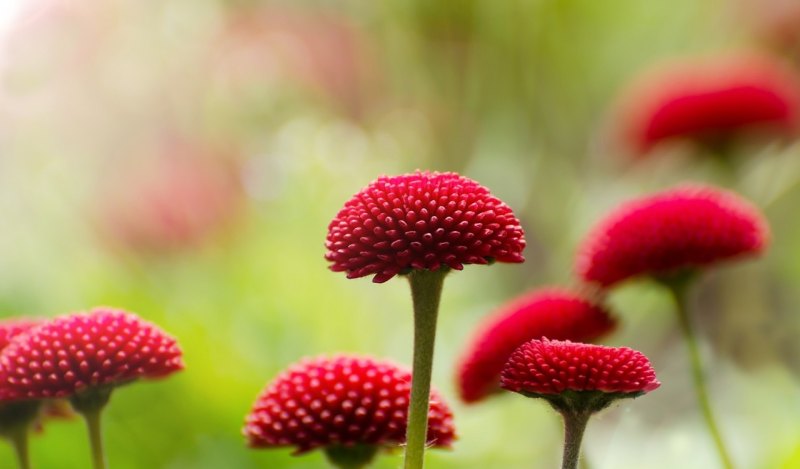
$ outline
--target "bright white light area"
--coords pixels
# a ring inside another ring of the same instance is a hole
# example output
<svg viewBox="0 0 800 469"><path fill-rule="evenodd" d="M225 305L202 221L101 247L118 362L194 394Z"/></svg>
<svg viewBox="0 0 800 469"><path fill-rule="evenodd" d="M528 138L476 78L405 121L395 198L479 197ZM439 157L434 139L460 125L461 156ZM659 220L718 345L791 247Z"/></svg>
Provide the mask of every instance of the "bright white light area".
<svg viewBox="0 0 800 469"><path fill-rule="evenodd" d="M39 0L0 0L0 41L4 38L6 34L11 28L15 21L20 17L23 10Z"/></svg>

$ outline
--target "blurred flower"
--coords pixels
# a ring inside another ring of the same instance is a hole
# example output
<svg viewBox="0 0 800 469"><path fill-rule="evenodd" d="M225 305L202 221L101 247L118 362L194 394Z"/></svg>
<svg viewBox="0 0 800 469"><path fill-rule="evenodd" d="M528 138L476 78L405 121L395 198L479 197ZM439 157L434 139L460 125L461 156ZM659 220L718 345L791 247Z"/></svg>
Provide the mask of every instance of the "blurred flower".
<svg viewBox="0 0 800 469"><path fill-rule="evenodd" d="M12 339L30 330L43 322L42 320L27 318L11 318L0 320L0 352L8 346Z"/></svg>
<svg viewBox="0 0 800 469"><path fill-rule="evenodd" d="M227 160L210 155L211 151L203 146L180 139L170 139L158 145L140 167L134 167L122 177L117 175L108 181L109 186L100 188L104 194L98 196L100 207L100 230L113 244L141 253L159 253L199 244L222 230L235 216L243 199L243 195L237 175ZM118 173L128 170L125 165L114 167Z"/></svg>
<svg viewBox="0 0 800 469"><path fill-rule="evenodd" d="M748 25L757 38L770 45L794 54L800 53L800 4L795 0L736 0L730 2L736 16L739 21Z"/></svg>
<svg viewBox="0 0 800 469"><path fill-rule="evenodd" d="M548 288L534 291L521 296L504 305L484 321L462 357L458 369L457 386L462 399L468 403L478 402L499 389L500 374L511 353L524 343L532 339L547 338L582 342L592 341L610 332L617 324L604 308L573 292L564 289Z"/></svg>
<svg viewBox="0 0 800 469"><path fill-rule="evenodd" d="M643 155L662 142L678 139L683 139L718 150L723 150L743 137L794 138L800 130L800 79L779 61L764 55L741 54L734 56L726 56L678 61L664 65L641 75L623 91L619 113L614 120L619 123L623 145L635 154Z"/></svg>
<svg viewBox="0 0 800 469"><path fill-rule="evenodd" d="M371 90L376 86L378 72L375 59L369 52L369 40L349 18L339 13L272 5L268 7L244 8L231 15L220 34L216 72L232 87L262 86L279 81L294 86L299 85L330 100L352 116L360 114Z"/></svg>
<svg viewBox="0 0 800 469"><path fill-rule="evenodd" d="M246 421L244 432L250 446L255 448L290 446L295 447L298 454L319 448L353 448L365 445L374 448L399 446L405 440L411 373L391 363L378 361L371 358L341 355L331 358L317 358L304 360L290 367L266 387L258 397ZM430 404L428 418L428 444L438 447L449 448L455 437L451 411L434 390Z"/></svg>
<svg viewBox="0 0 800 469"><path fill-rule="evenodd" d="M80 313L59 317L42 325L8 346L0 356L0 400L29 399L42 399L73 396L93 388L123 385L139 378L159 378L183 369L181 352L175 340L153 325L142 320L132 313L105 308L97 308L88 313Z"/></svg>
<svg viewBox="0 0 800 469"><path fill-rule="evenodd" d="M530 341L519 347L510 357L502 372L501 385L504 389L533 397L563 393L567 391L586 392L598 391L611 394L622 394L618 397L633 397L657 389L660 384L648 359L641 353L626 347L611 347L544 339Z"/></svg>
<svg viewBox="0 0 800 469"><path fill-rule="evenodd" d="M393 177L382 176L351 198L330 224L326 244L327 250L326 259L333 263L330 270L347 272L348 279L374 274L373 281L381 284L399 273L405 273L412 269L424 269L435 271L443 267L461 270L464 264L486 264L492 261L522 263L525 240L521 226L509 207L476 182L455 173L418 172Z"/></svg>
<svg viewBox="0 0 800 469"><path fill-rule="evenodd" d="M638 275L663 276L707 266L732 258L758 254L766 248L769 236L768 225L761 213L752 205L735 194L708 186L682 186L622 204L598 223L579 248L575 270L584 281L597 283L605 287Z"/></svg>

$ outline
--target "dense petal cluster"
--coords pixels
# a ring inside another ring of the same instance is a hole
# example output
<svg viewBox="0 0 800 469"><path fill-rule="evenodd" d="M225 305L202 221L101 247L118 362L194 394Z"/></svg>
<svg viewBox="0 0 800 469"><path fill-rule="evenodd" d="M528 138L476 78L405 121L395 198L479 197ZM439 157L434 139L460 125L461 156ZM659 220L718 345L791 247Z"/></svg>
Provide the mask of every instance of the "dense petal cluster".
<svg viewBox="0 0 800 469"><path fill-rule="evenodd" d="M635 153L643 154L661 142L672 139L687 139L710 144L724 143L739 136L744 132L764 132L773 136L792 137L800 131L800 79L780 63L764 56L750 54L699 60L690 60L669 64L645 74L625 91L621 112L624 138Z"/></svg>
<svg viewBox="0 0 800 469"><path fill-rule="evenodd" d="M458 389L464 402L477 402L499 389L500 374L511 353L528 340L546 338L583 342L592 341L613 330L616 323L605 309L573 292L561 289L548 288L531 292L508 302L484 321L461 359L458 369Z"/></svg>
<svg viewBox="0 0 800 469"><path fill-rule="evenodd" d="M334 445L350 445L361 444L387 446L397 445L405 441L407 413L410 394L411 373L392 364L364 357L340 356L332 358L320 358L305 360L292 366L280 375L261 392L247 418L244 433L251 447L294 446L298 453ZM428 444L438 447L449 447L456 436L451 412L436 391L432 391L428 418Z"/></svg>
<svg viewBox="0 0 800 469"><path fill-rule="evenodd" d="M611 347L562 341L553 341L545 339L526 342L511 355L501 375L501 387L507 390L529 395L542 395L557 394L567 391L598 391L606 393L632 393L637 394L654 390L661 386L649 361L641 352L625 347Z"/></svg>
<svg viewBox="0 0 800 469"><path fill-rule="evenodd" d="M603 219L584 241L579 249L576 265L577 274L586 281L608 286L637 275L666 275L679 270L703 267L728 259L745 255L754 255L764 250L768 242L769 234L766 221L756 208L733 193L706 186L683 186L625 203Z"/></svg>
<svg viewBox="0 0 800 469"><path fill-rule="evenodd" d="M0 350L4 350L14 338L30 330L41 323L41 320L22 318L14 318L8 319L0 320Z"/></svg>
<svg viewBox="0 0 800 469"><path fill-rule="evenodd" d="M524 261L522 254L525 245L524 234L519 221L507 205L490 194L489 190L472 180L454 173L417 172L393 177L380 177L350 199L330 224L326 242L326 259L332 263L331 270L347 272L348 278L356 278L374 274L373 281L378 284L410 269L436 270L443 266L461 271L463 264L484 264L494 261L515 263Z"/></svg>
<svg viewBox="0 0 800 469"><path fill-rule="evenodd" d="M89 387L123 384L139 378L153 378L162 377L183 368L182 353L175 340L156 327L133 314L118 310L98 308L88 313L79 313L60 317L46 323L11 343L0 356L0 400L54 398L71 396Z"/></svg>

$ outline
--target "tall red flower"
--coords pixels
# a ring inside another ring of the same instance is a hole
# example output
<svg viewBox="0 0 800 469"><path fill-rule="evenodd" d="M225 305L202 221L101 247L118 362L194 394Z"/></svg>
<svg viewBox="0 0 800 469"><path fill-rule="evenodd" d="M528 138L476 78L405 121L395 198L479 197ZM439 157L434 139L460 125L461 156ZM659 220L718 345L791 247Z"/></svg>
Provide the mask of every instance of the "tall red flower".
<svg viewBox="0 0 800 469"><path fill-rule="evenodd" d="M679 61L660 67L642 75L624 91L618 119L621 124L624 142L637 154L644 154L663 141L683 139L711 145L725 144L740 137L760 132L773 137L787 138L796 136L800 130L800 78L775 59L755 54L740 55Z"/></svg>
<svg viewBox="0 0 800 469"><path fill-rule="evenodd" d="M758 254L767 247L769 235L767 223L756 208L733 193L707 186L682 186L623 204L603 219L590 233L579 248L575 270L583 280L607 287L629 278L641 275L660 276L700 268L733 258Z"/></svg>
<svg viewBox="0 0 800 469"><path fill-rule="evenodd" d="M658 388L660 384L649 361L641 352L625 347L612 347L543 339L527 342L518 348L510 357L502 372L501 386L507 390L528 395L548 395L564 393L565 391L586 392L597 391L605 393L638 395Z"/></svg>
<svg viewBox="0 0 800 469"><path fill-rule="evenodd" d="M489 190L472 180L454 173L418 172L396 176L383 176L374 181L348 201L330 224L326 244L326 259L332 263L331 270L347 272L348 279L372 275L375 283L384 282L396 275L415 269L437 270L444 266L461 271L464 264L485 264L492 261L507 262L522 262L525 243L523 231L518 220L507 205L490 194Z"/></svg>
<svg viewBox="0 0 800 469"><path fill-rule="evenodd" d="M181 351L175 340L153 325L128 312L104 308L98 308L89 313L80 313L59 317L40 326L10 344L0 356L0 400L57 398L72 396L87 389L120 385L141 378L156 378L165 376L183 368Z"/></svg>
<svg viewBox="0 0 800 469"><path fill-rule="evenodd" d="M503 305L483 322L461 358L458 368L457 387L462 399L469 403L481 400L499 389L500 374L511 353L524 343L532 339L547 338L583 342L592 341L610 332L616 325L615 321L604 308L573 292L564 289L546 288L527 293Z"/></svg>
<svg viewBox="0 0 800 469"><path fill-rule="evenodd" d="M331 358L319 358L304 360L292 366L281 374L262 391L246 419L244 434L251 447L295 447L297 454L319 448L364 445L379 447L401 445L405 440L411 373L391 363L379 361L366 357L338 356ZM456 436L451 411L437 393L433 391L428 414L428 445L448 448Z"/></svg>

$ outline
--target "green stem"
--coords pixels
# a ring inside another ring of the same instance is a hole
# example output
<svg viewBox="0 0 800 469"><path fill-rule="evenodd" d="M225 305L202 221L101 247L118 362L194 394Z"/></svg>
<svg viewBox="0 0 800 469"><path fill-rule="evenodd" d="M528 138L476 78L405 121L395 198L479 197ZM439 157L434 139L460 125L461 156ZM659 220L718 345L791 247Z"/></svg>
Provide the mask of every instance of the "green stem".
<svg viewBox="0 0 800 469"><path fill-rule="evenodd" d="M87 425L91 448L93 467L95 469L105 469L106 465L103 447L101 431L101 409L95 409L84 412L83 415Z"/></svg>
<svg viewBox="0 0 800 469"><path fill-rule="evenodd" d="M30 469L31 467L29 455L28 436L28 425L20 425L11 432L8 437L15 451L20 469Z"/></svg>
<svg viewBox="0 0 800 469"><path fill-rule="evenodd" d="M676 311L681 329L688 347L689 357L691 365L694 389L705 423L714 443L723 467L727 469L732 469L734 465L723 440L711 407L703 371L701 356L696 335L690 320L687 303L687 296L688 282L683 284L667 284L676 304Z"/></svg>
<svg viewBox="0 0 800 469"><path fill-rule="evenodd" d="M414 312L414 346L411 395L409 405L404 469L419 469L423 468L425 446L427 438L427 425L429 406L429 399L437 318L439 305L443 283L447 270L443 268L436 271L415 270L408 274L411 288Z"/></svg>
<svg viewBox="0 0 800 469"><path fill-rule="evenodd" d="M583 435L589 419L593 413L589 412L568 412L561 412L564 419L565 435L562 463L562 469L577 469L580 458L580 449Z"/></svg>
<svg viewBox="0 0 800 469"><path fill-rule="evenodd" d="M378 445L361 444L351 446L335 445L329 446L324 449L326 455L330 463L335 467L342 469L361 469L367 467L374 457L378 450Z"/></svg>

